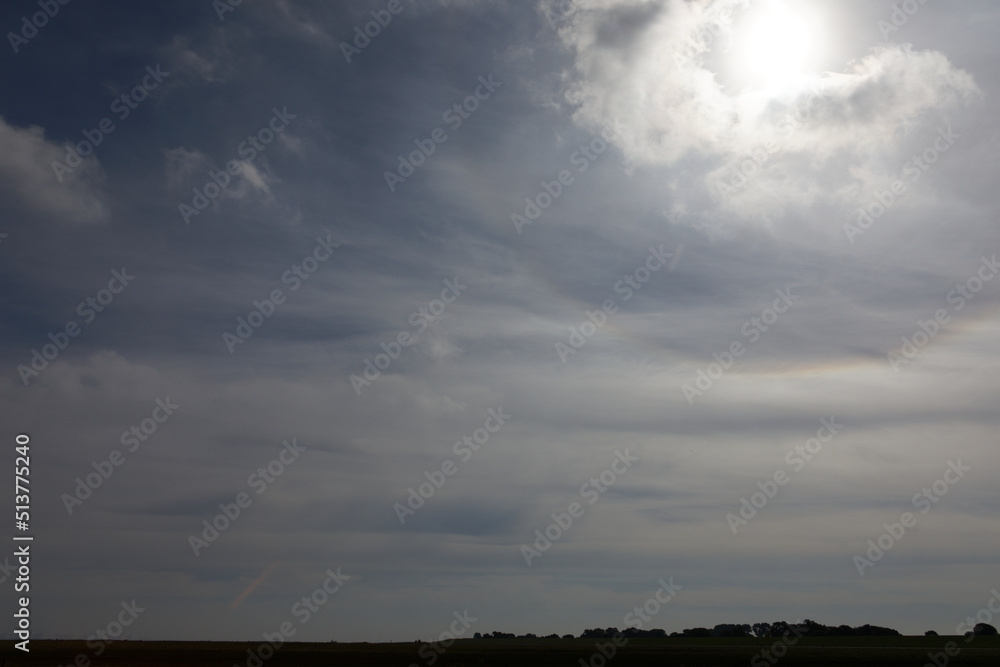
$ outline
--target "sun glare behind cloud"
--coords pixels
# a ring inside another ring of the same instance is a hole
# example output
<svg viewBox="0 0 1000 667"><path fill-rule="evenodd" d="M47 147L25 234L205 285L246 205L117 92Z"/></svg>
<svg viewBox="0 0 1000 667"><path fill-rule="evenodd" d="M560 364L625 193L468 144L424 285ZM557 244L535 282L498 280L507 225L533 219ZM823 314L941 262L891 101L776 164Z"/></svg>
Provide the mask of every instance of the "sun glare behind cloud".
<svg viewBox="0 0 1000 667"><path fill-rule="evenodd" d="M780 0L764 0L752 7L736 22L730 54L732 68L741 86L750 89L782 89L815 70L822 54L824 39L823 25L816 14L803 8L800 3L794 4Z"/></svg>

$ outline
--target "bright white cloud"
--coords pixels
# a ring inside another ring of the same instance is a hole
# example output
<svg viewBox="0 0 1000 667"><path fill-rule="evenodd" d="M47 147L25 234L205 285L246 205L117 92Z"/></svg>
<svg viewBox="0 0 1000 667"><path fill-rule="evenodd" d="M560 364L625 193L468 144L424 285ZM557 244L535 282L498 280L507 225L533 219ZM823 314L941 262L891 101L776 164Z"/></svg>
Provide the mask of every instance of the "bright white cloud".
<svg viewBox="0 0 1000 667"><path fill-rule="evenodd" d="M869 170L868 163L884 161L900 147L900 139L919 126L945 123L949 112L974 100L980 92L971 75L955 67L941 52L916 50L908 45L882 45L865 54L840 73L815 73L795 92L778 97L754 92L731 93L710 68L708 54L715 46L722 50L738 26L739 13L749 4L743 0L639 2L632 0L582 0L558 30L562 43L574 52L574 67L565 84L566 98L577 107L575 121L592 131L612 123L620 129L618 144L631 164L670 165L690 156L722 160L719 168L705 175L704 184L716 195L718 181L736 170L751 153L772 144L771 152L782 154L761 171L783 166L775 178L759 178L774 200L811 202L819 197L818 181L824 177L827 191L848 186L846 182L831 188L826 163L835 159L838 173L855 174Z"/></svg>

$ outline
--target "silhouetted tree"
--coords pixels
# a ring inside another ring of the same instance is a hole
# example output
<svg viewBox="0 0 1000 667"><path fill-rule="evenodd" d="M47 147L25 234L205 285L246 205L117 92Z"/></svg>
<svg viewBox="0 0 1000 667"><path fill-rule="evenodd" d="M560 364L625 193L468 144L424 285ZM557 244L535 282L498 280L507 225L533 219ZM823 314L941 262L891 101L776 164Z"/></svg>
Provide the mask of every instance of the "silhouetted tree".
<svg viewBox="0 0 1000 667"><path fill-rule="evenodd" d="M725 624L718 624L711 631L712 636L717 637L746 637L749 633L749 625Z"/></svg>
<svg viewBox="0 0 1000 667"><path fill-rule="evenodd" d="M581 634L581 638L587 638L585 639L595 638L599 639L608 638L612 638L619 634L619 629L612 627L604 629L599 628L587 629Z"/></svg>
<svg viewBox="0 0 1000 667"><path fill-rule="evenodd" d="M929 630L925 632L925 636L938 636L937 632L933 630Z"/></svg>
<svg viewBox="0 0 1000 667"><path fill-rule="evenodd" d="M855 633L859 636L900 636L899 632L893 629L865 624L865 625L855 628Z"/></svg>
<svg viewBox="0 0 1000 667"><path fill-rule="evenodd" d="M621 635L626 638L641 638L645 637L660 638L666 637L666 633L665 630L659 629L641 630L634 627L630 627L621 631Z"/></svg>
<svg viewBox="0 0 1000 667"><path fill-rule="evenodd" d="M699 628L685 629L683 631L683 637L711 637L712 635L710 630L706 628L702 627L697 627Z"/></svg>
<svg viewBox="0 0 1000 667"><path fill-rule="evenodd" d="M974 635L993 636L997 636L998 632L997 628L989 624L983 623L978 623L974 626L973 633Z"/></svg>
<svg viewBox="0 0 1000 667"><path fill-rule="evenodd" d="M789 635L828 636L900 636L899 632L893 629L866 624L853 628L847 625L827 626L810 619L806 619L800 623L790 624L784 621L737 624L727 623L717 625L711 629L701 627L685 629L681 632L672 632L668 637L742 637L781 638ZM668 635L664 629L651 629L647 630L630 627L620 631L615 627L585 629L579 637L583 639L612 639L617 637L634 638L648 637L665 639ZM495 631L491 633L474 633L473 639L538 639L532 632L520 635ZM994 626L980 622L975 626L974 630L966 633L966 638L975 635L985 635L998 636L998 631ZM553 633L542 637L546 639L560 639L558 634ZM938 636L934 630L925 631L925 636ZM573 635L565 634L562 639L574 639Z"/></svg>

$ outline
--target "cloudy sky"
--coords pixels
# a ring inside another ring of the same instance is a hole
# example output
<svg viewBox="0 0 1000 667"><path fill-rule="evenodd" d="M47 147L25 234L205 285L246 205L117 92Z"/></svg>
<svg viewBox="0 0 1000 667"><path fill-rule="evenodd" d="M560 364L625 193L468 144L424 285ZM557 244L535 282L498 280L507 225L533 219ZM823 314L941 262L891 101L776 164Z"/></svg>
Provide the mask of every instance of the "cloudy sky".
<svg viewBox="0 0 1000 667"><path fill-rule="evenodd" d="M683 588L644 625L667 629L785 619L951 633L998 588L996 496L1000 306L995 59L1000 8L987 0L893 6L889 0L530 0L349 0L333 8L302 0L183 1L133 8L98 0L58 5L52 17L25 0L0 10L7 51L0 61L0 243L3 467L13 476L15 436L30 434L33 637L87 638L118 618L123 601L144 609L124 633L131 639L254 639L291 621L297 640L381 641L436 637L467 609L476 631L580 633L584 628L615 626L671 579ZM301 598L324 601L306 616Z"/></svg>

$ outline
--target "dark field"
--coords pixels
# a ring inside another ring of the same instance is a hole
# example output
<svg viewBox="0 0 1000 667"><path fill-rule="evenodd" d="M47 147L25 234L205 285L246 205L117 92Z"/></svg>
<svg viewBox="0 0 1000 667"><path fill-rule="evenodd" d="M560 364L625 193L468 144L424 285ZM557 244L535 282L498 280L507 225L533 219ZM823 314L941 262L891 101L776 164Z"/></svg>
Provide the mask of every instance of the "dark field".
<svg viewBox="0 0 1000 667"><path fill-rule="evenodd" d="M597 644L607 645L608 640L459 640L434 662L435 667L485 665L600 666L650 665L696 667L748 666L761 650L770 648L775 640L753 639L632 639L607 662L595 657ZM803 638L773 663L758 656L753 665L812 666L906 666L921 667L928 662L928 652L941 653L948 641L955 641L961 649L958 656L939 659L937 666L1000 665L1000 637L979 637L966 646L962 637L883 637ZM12 641L2 643L2 667L37 665L70 667L82 653L89 662L79 661L80 667L111 665L121 667L200 665L223 666L248 665L248 649L257 649L261 644L236 642L117 642L96 658L83 641L32 641L30 655L14 649ZM410 643L371 644L331 643L287 643L262 664L266 667L338 665L390 665L398 667L430 664L417 653L422 644ZM251 660L249 667L261 667L257 660Z"/></svg>

